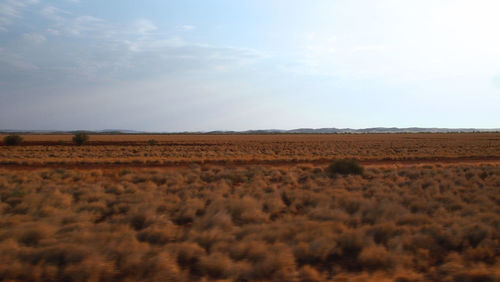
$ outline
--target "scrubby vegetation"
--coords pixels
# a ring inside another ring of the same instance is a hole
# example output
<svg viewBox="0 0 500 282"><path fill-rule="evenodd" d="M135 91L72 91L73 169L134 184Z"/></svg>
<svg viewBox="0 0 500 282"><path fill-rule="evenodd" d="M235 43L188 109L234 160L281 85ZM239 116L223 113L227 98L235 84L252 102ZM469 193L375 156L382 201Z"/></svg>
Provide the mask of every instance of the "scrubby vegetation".
<svg viewBox="0 0 500 282"><path fill-rule="evenodd" d="M194 166L190 169L170 169L71 170L53 169L24 171L0 170L0 280L129 281L195 281L199 280L264 281L500 281L500 165L419 166L396 168L366 168L363 174L329 177L329 168L324 166L301 165L288 168L264 167L227 168L212 166Z"/></svg>
<svg viewBox="0 0 500 282"><path fill-rule="evenodd" d="M8 135L3 138L3 143L9 146L19 145L22 141L23 140L21 136L17 135Z"/></svg>
<svg viewBox="0 0 500 282"><path fill-rule="evenodd" d="M69 164L73 163L110 164L144 164L209 163L214 164L237 163L256 163L260 164L293 163L322 161L325 165L336 159L379 160L401 160L447 158L487 158L500 156L500 133L485 133L481 134L335 134L311 135L198 135L92 135L88 146L71 146L71 135L24 135L23 146L3 147L0 151L0 164ZM155 147L147 140L154 140L158 142Z"/></svg>
<svg viewBox="0 0 500 282"><path fill-rule="evenodd" d="M330 177L335 177L340 174L341 175L347 175L352 174L359 175L363 174L364 169L359 163L354 160L336 160L328 167L327 172L328 173Z"/></svg>
<svg viewBox="0 0 500 282"><path fill-rule="evenodd" d="M80 132L75 134L72 139L73 143L77 144L76 145L80 146L86 143L89 139L89 135L86 133Z"/></svg>

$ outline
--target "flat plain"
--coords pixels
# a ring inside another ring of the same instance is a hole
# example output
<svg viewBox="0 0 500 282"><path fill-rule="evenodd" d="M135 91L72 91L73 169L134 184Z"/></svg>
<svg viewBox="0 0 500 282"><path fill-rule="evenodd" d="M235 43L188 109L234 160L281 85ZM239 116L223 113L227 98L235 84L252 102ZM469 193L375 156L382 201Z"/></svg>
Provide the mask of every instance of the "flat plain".
<svg viewBox="0 0 500 282"><path fill-rule="evenodd" d="M25 140L21 146L2 146L0 152L0 164L43 165L62 165L87 164L117 165L132 164L139 166L193 164L225 164L229 163L254 164L327 163L334 159L353 158L362 161L413 161L417 163L428 161L475 161L498 160L500 153L500 133L465 134L453 134L294 134L272 135L92 135L88 144L84 146L74 146L71 142L72 135L26 135L21 137ZM155 145L150 145L151 139Z"/></svg>
<svg viewBox="0 0 500 282"><path fill-rule="evenodd" d="M25 135L20 146L0 146L0 280L63 281L441 281L500 281L500 133L481 133L477 134L356 134L292 135L91 135L89 143L80 147L71 144L71 135ZM328 165L337 159L355 159L365 168L362 174L334 174Z"/></svg>

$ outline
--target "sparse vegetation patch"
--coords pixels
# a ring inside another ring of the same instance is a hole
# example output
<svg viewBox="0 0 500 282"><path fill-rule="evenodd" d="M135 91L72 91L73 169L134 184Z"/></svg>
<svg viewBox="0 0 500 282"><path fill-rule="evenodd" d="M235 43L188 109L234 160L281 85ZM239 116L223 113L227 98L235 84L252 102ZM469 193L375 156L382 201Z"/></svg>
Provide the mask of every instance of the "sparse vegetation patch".
<svg viewBox="0 0 500 282"><path fill-rule="evenodd" d="M73 143L79 146L84 145L89 139L89 135L86 133L80 132L75 134L72 139Z"/></svg>
<svg viewBox="0 0 500 282"><path fill-rule="evenodd" d="M9 146L19 145L22 141L23 140L21 136L17 135L8 135L4 137L3 140L4 143Z"/></svg>
<svg viewBox="0 0 500 282"><path fill-rule="evenodd" d="M335 177L340 174L341 175L350 175L348 174L360 175L363 173L364 169L359 163L354 160L347 159L349 160L337 160L335 161L328 167L327 172L330 177Z"/></svg>

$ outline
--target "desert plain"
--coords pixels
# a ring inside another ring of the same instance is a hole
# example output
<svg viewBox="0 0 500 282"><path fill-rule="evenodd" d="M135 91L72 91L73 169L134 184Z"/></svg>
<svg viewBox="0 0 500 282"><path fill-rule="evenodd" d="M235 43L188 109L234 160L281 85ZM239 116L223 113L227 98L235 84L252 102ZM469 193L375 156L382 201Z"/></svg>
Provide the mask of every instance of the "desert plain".
<svg viewBox="0 0 500 282"><path fill-rule="evenodd" d="M180 134L144 135L140 134L92 135L86 144L77 146L71 142L72 135L23 135L21 144L13 146L0 145L0 280L7 281L397 281L500 281L500 133L431 133L425 134L322 134L226 135ZM363 171L336 172L330 165L340 160L353 160Z"/></svg>

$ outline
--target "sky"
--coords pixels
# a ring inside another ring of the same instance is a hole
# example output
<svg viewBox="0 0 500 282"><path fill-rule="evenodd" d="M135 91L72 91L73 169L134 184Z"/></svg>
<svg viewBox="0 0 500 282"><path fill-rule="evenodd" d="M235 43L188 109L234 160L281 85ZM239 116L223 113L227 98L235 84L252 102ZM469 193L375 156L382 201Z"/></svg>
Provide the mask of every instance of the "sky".
<svg viewBox="0 0 500 282"><path fill-rule="evenodd" d="M332 0L230 0L196 1L58 0L0 0L0 129L29 130L80 130L123 129L166 132L226 130L316 128L331 127L343 128L396 127L500 128L500 1L425 0L421 1L373 0L336 1Z"/></svg>

